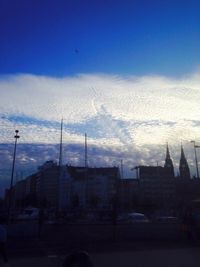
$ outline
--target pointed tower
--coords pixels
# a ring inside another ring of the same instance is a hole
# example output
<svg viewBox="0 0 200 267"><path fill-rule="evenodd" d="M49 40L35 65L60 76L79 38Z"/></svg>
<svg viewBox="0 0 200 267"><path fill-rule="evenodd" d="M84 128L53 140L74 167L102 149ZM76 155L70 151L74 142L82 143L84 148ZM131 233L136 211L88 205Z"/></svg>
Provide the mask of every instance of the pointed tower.
<svg viewBox="0 0 200 267"><path fill-rule="evenodd" d="M172 160L170 156L168 144L167 142L166 153L166 157L164 167L166 176L173 177L174 177L174 168Z"/></svg>
<svg viewBox="0 0 200 267"><path fill-rule="evenodd" d="M187 160L185 156L182 144L181 145L181 155L179 167L180 175L181 178L188 178L189 180L190 176L190 171Z"/></svg>

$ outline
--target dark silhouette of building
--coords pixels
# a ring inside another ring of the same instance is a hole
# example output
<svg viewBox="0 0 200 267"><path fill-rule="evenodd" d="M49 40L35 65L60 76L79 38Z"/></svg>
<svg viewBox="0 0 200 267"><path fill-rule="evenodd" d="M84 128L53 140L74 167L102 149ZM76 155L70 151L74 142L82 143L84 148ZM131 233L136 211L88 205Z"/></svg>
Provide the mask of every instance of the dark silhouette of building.
<svg viewBox="0 0 200 267"><path fill-rule="evenodd" d="M183 147L181 144L181 154L179 168L180 176L181 178L185 178L189 179L190 177L190 171L187 160L184 153Z"/></svg>
<svg viewBox="0 0 200 267"><path fill-rule="evenodd" d="M112 204L112 199L117 193L118 188L117 188L120 177L119 167L93 167L95 168L88 167L86 168L84 167L68 166L67 169L72 180L71 189L71 203L73 207L73 203L82 208L86 207L91 208L107 209L111 208Z"/></svg>
<svg viewBox="0 0 200 267"><path fill-rule="evenodd" d="M135 167L137 179L121 179L120 172L118 167L92 168L85 165L84 167L64 165L60 166L55 161L48 161L38 168L38 171L22 181L17 182L12 189L13 200L12 207L21 207L29 204L54 208L59 211L63 210L76 208L80 210L88 209L93 210L110 210L117 205L118 210L124 211L136 209L140 207L150 211L154 209L167 210L174 208L178 209L184 207L187 203L200 197L200 179L190 179L190 170L181 144L181 153L179 169L180 171L180 176L175 177L173 162L170 156L169 148L167 143L166 150L166 154L164 166L137 166ZM6 190L5 195L5 206L8 205L10 190Z"/></svg>
<svg viewBox="0 0 200 267"><path fill-rule="evenodd" d="M174 168L172 160L170 156L169 147L168 148L168 144L167 142L166 155L164 167L166 175L173 177L174 177Z"/></svg>
<svg viewBox="0 0 200 267"><path fill-rule="evenodd" d="M174 203L175 195L175 179L172 175L172 173L169 174L169 170L164 167L160 166L138 166L139 172L139 176L140 198L140 202L141 202L143 206L148 206L154 208L168 207L172 207Z"/></svg>
<svg viewBox="0 0 200 267"><path fill-rule="evenodd" d="M160 166L137 166L137 174L139 179L140 203L144 206L148 206L154 208L165 208L163 207L169 208L173 206L175 202L175 194L176 188L175 190L174 168L173 163L170 154L168 145L167 143L166 151L166 155L164 167Z"/></svg>
<svg viewBox="0 0 200 267"><path fill-rule="evenodd" d="M139 204L138 200L139 198L139 179L123 178L124 179L119 179L119 188L118 192L119 202L119 210L124 211L130 211L136 208Z"/></svg>

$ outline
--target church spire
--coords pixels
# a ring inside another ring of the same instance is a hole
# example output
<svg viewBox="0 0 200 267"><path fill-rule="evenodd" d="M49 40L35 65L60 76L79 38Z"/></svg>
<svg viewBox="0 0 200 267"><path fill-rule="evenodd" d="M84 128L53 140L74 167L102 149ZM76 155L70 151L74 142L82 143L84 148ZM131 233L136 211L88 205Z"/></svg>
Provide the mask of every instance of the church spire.
<svg viewBox="0 0 200 267"><path fill-rule="evenodd" d="M185 178L190 178L190 171L187 160L185 156L182 144L181 145L181 154L179 168L180 173L180 177Z"/></svg>
<svg viewBox="0 0 200 267"><path fill-rule="evenodd" d="M172 160L170 156L169 147L168 148L168 144L167 142L166 153L166 157L164 166L166 175L172 177L174 177L174 168Z"/></svg>
<svg viewBox="0 0 200 267"><path fill-rule="evenodd" d="M166 153L166 159L170 159L170 156L168 144L167 142Z"/></svg>

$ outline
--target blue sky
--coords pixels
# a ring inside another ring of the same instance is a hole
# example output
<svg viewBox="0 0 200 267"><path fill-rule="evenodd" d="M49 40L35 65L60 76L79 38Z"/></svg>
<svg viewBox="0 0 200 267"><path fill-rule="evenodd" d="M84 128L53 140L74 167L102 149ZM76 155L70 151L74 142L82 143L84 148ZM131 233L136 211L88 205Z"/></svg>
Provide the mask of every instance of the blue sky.
<svg viewBox="0 0 200 267"><path fill-rule="evenodd" d="M101 73L141 75L147 74L180 75L190 72L199 67L200 55L199 47L200 41L200 19L199 15L200 7L199 1L153 1L135 0L131 1L113 0L100 1L84 0L60 0L56 1L46 0L17 0L0 0L0 33L1 37L0 48L0 74L21 73L29 73L56 76L62 76L80 73ZM75 52L76 48L79 52Z"/></svg>
<svg viewBox="0 0 200 267"><path fill-rule="evenodd" d="M45 0L0 0L0 125L1 129L0 142L0 178L8 181L12 160L13 137L15 129L20 130L19 151L17 155L16 168L18 172L28 173L46 160L57 160L60 135L60 121L63 116L64 124L65 161L75 165L83 163L84 132L88 134L89 153L92 166L99 164L108 166L118 165L123 157L126 176L132 177L131 167L138 165L163 165L165 156L166 142L168 142L177 173L180 156L180 143L182 142L193 175L195 174L194 153L190 140L195 140L200 144L200 36L200 1L166 1L86 0L59 0L55 1ZM198 156L200 160L200 150Z"/></svg>

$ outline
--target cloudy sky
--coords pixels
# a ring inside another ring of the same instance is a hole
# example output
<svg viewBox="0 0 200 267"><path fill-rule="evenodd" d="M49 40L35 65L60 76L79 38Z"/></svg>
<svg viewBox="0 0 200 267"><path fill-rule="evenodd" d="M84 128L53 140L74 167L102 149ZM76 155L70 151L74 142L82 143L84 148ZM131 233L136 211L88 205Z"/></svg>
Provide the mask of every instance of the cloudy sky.
<svg viewBox="0 0 200 267"><path fill-rule="evenodd" d="M58 160L59 151L60 119L64 118L64 149L63 153L64 163L76 164L84 164L84 132L88 133L88 158L90 166L111 166L120 164L120 159L124 159L125 176L130 177L135 175L129 170L134 166L140 164L155 165L164 163L166 142L169 143L170 150L177 172L180 155L180 145L182 141L192 174L195 174L194 161L194 149L189 140L200 141L200 30L200 4L196 1L129 1L123 0L91 1L70 0L48 1L0 0L0 125L1 129L0 142L0 176L2 188L6 186L10 176L15 128L20 131L16 167L16 180L36 170L37 166L50 159Z"/></svg>

